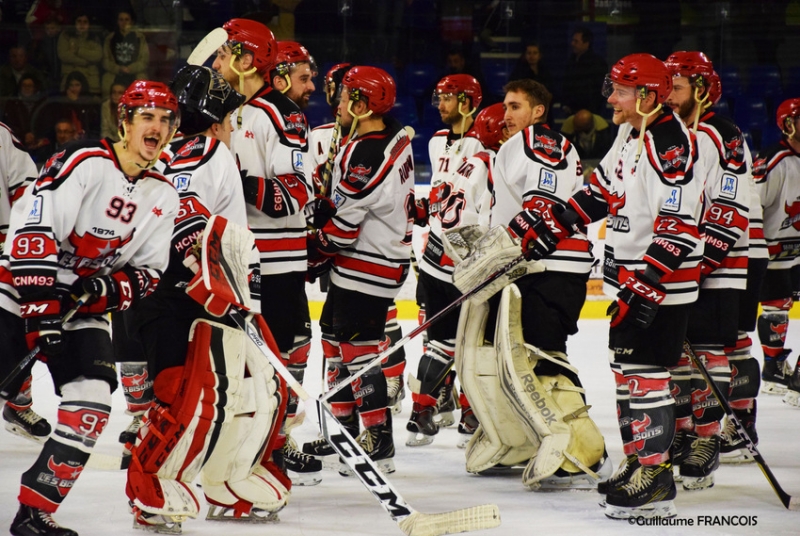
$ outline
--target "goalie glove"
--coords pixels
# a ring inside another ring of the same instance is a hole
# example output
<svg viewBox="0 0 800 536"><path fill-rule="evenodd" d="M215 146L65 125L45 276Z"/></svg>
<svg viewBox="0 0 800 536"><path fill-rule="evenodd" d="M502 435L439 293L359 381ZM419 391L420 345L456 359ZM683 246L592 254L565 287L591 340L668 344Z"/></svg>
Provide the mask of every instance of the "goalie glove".
<svg viewBox="0 0 800 536"><path fill-rule="evenodd" d="M562 204L556 204L546 209L540 214L527 208L521 212L509 223L508 228L513 235L520 238L522 251L528 253L528 259L539 260L551 254L556 250L558 242L562 239L571 236L574 232L575 225L578 220L578 215L573 211L568 211Z"/></svg>
<svg viewBox="0 0 800 536"><path fill-rule="evenodd" d="M666 296L666 289L657 281L658 277L654 270L649 267L644 272L638 271L629 276L618 293L616 301L609 306L607 314L611 316L611 328L618 326L623 322L628 322L632 325L643 329L648 328L652 323L657 313L660 304Z"/></svg>

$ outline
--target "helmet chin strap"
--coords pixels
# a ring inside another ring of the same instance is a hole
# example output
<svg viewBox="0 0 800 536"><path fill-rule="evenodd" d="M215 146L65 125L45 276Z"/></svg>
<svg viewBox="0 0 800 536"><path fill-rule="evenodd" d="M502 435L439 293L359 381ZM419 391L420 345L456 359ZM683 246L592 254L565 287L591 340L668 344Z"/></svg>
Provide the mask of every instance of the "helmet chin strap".
<svg viewBox="0 0 800 536"><path fill-rule="evenodd" d="M284 89L279 91L283 94L287 93L290 89L291 89L292 85L289 73L288 74L284 76L284 77L287 83L287 87Z"/></svg>
<svg viewBox="0 0 800 536"><path fill-rule="evenodd" d="M478 109L476 108L465 113L462 109L462 103L459 102L458 107L459 114L461 115L461 131L458 145L456 149L456 154L460 153L465 133L465 126L467 118L473 114Z"/></svg>
<svg viewBox="0 0 800 536"><path fill-rule="evenodd" d="M643 99L637 97L636 106L636 110L638 115L642 116L642 124L637 145L637 149L635 161L637 165L643 148L643 141L648 118L651 117L661 110L662 104L659 103L654 110L649 113L641 112L640 105Z"/></svg>
<svg viewBox="0 0 800 536"><path fill-rule="evenodd" d="M711 103L707 103L709 99L708 93L701 99L699 97L699 93L702 88L700 87L694 87L694 99L697 104L695 111L694 117L693 128L693 133L696 134L698 126L700 113L701 109L705 109L711 106Z"/></svg>
<svg viewBox="0 0 800 536"><path fill-rule="evenodd" d="M369 110L366 114L358 115L352 111L353 104L355 101L350 100L348 103L348 107L347 112L353 117L353 121L348 135L348 142L352 140L356 127L358 121L372 115L372 110Z"/></svg>
<svg viewBox="0 0 800 536"><path fill-rule="evenodd" d="M244 88L245 76L253 74L257 72L257 70L255 66L248 70L243 72L237 70L234 64L237 58L238 57L231 53L231 58L229 64L231 70L238 75L239 79L239 92L244 94ZM242 111L244 103L239 106L237 113L237 127L241 129L242 123Z"/></svg>

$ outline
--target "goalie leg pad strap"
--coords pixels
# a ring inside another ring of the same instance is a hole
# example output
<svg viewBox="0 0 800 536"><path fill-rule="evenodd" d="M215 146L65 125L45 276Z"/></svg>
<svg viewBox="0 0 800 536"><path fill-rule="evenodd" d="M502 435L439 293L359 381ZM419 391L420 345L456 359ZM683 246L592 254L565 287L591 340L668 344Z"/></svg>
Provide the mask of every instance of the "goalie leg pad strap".
<svg viewBox="0 0 800 536"><path fill-rule="evenodd" d="M535 458L531 461L523 474L523 484L536 488L539 481L552 475L559 467L572 474L584 471L601 460L604 452L604 440L597 426L588 415L589 406L584 403L582 387L577 387L566 374L538 377L534 371L538 360L544 359L558 365L571 376L575 376L577 371L567 362L565 353L550 355L524 343L521 320L521 295L518 288L512 284L503 290L498 314L495 345L502 388L531 442L539 441L540 445Z"/></svg>
<svg viewBox="0 0 800 536"><path fill-rule="evenodd" d="M455 366L464 392L471 402L471 407L481 424L466 447L466 468L468 472L479 473L499 464L509 466L527 462L536 452L539 446L538 442L532 443L519 425L514 410L509 404L500 387L494 346L484 344L484 333L489 311L488 303L473 303L468 300L462 304L458 328L455 358Z"/></svg>
<svg viewBox="0 0 800 536"><path fill-rule="evenodd" d="M145 512L156 514L196 517L200 502L190 484L199 473L209 450L213 451L218 438L223 435L242 403L246 337L240 330L204 320L196 320L192 326L185 366L167 368L155 379L154 390L158 401L148 414L148 422L141 430L128 472L127 494Z"/></svg>

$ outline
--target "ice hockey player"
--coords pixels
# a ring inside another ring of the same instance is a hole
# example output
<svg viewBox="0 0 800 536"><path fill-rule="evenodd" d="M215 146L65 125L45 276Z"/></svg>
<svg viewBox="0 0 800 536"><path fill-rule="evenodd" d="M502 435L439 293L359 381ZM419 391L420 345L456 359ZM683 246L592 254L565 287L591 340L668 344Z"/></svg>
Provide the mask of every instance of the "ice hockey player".
<svg viewBox="0 0 800 536"><path fill-rule="evenodd" d="M342 92L338 111L343 129L348 132L348 143L340 150L334 165L331 200L338 211L309 238L309 263L326 262L325 257L333 257L330 284L320 320L323 336L325 358L334 366L329 383L345 382L349 375L357 372L389 345L384 329L387 312L408 274L414 200L414 167L409 136L403 126L388 115L395 102L396 88L394 81L384 70L366 65L350 68L342 81ZM358 440L368 454L385 472L394 472L394 449L391 414L387 409L386 379L379 367L374 367L349 386L339 391L331 400L334 415L351 431L358 431L358 414L366 429Z"/></svg>
<svg viewBox="0 0 800 536"><path fill-rule="evenodd" d="M447 75L437 83L432 100L448 128L437 131L429 142L428 149L432 172L429 198L419 200L416 219L418 223L427 223L430 227L424 252L419 265L420 272L417 288L417 301L427 317L435 315L460 296L460 291L452 285L453 261L445 253L441 235L446 230L462 225L460 209L464 202L463 192L459 193L453 189L454 175L465 159L484 149L475 132L473 116L481 104L482 94L480 85L474 77L464 74ZM418 366L417 377L409 380L413 403L412 412L406 427L409 432L406 446L419 446L431 444L439 428L454 425L453 412L456 408L455 374L452 370L458 314L455 310L427 329L427 344ZM459 401L462 409L460 428L465 434L478 425L465 397L461 396Z"/></svg>
<svg viewBox="0 0 800 536"><path fill-rule="evenodd" d="M5 124L0 123L0 185L0 254L3 253L3 247L6 237L12 206L19 201L27 186L35 180L38 174L34 163L22 144ZM51 433L51 425L32 409L31 375L29 369L17 377L17 381L8 386L4 392L0 392L0 401L7 400L2 412L6 430L37 443L43 443ZM13 365L7 370L3 369L2 378L6 378ZM19 359L27 353L26 349L23 345ZM12 347L3 345L10 351Z"/></svg>
<svg viewBox="0 0 800 536"><path fill-rule="evenodd" d="M614 64L603 88L613 109L613 122L621 127L613 146L594 171L588 186L571 197L567 208L558 206L540 215L525 210L510 224L522 238L523 252L532 249L535 257L551 254L560 240L574 234L573 222L586 223L608 218L604 278L604 292L617 297L610 307L611 321L609 335L610 360L617 386L617 411L626 458L612 477L597 487L606 496L606 515L613 518L676 516L673 500L676 495L670 453L675 428L675 404L670 392L669 368L677 365L681 355L691 304L697 297L703 246L698 227L704 181L695 175L696 154L688 128L664 105L672 89L672 75L663 62L648 54L631 54Z"/></svg>
<svg viewBox="0 0 800 536"><path fill-rule="evenodd" d="M29 349L39 348L39 358L46 360L57 394L61 396L56 427L33 465L21 475L20 508L11 526L11 534L22 536L74 536L77 532L59 526L52 517L82 472L96 442L107 423L111 407L111 393L117 385L107 312L131 308L155 290L168 263L169 244L179 203L177 191L162 175L150 169L179 124L178 102L167 86L159 82L136 81L124 92L119 105L121 141L111 144L109 140L78 142L53 155L43 166L38 179L25 195L24 211L13 211L7 239L8 258L4 256L0 270L3 275L0 302L4 315L21 313L23 328L17 335L26 341ZM72 296L91 297L64 326L61 318L76 305Z"/></svg>
<svg viewBox="0 0 800 536"><path fill-rule="evenodd" d="M284 94L296 104L302 110L308 107L310 96L315 90L314 79L318 74L318 69L315 61L304 46L294 41L279 41L277 45L276 65L270 72L272 84L274 88Z"/></svg>
<svg viewBox="0 0 800 536"><path fill-rule="evenodd" d="M759 152L753 164L753 174L757 184L764 212L764 232L769 252L768 270L764 280L760 297L762 312L757 321L758 333L764 355L762 392L770 394L785 394L791 379L792 391L786 398L787 403L797 406L800 375L787 360L790 350L784 348L789 320L789 311L793 305L792 294L791 268L796 265L800 256L800 234L794 220L794 207L800 192L800 187L794 179L800 169L800 97L784 100L778 107L776 113L777 124L783 135L780 142Z"/></svg>
<svg viewBox="0 0 800 536"><path fill-rule="evenodd" d="M581 235L561 241L552 256L539 263L540 269L516 278L513 285L484 304L473 297L462 310L457 364L462 383L482 426L467 447L467 471L480 473L496 465L528 464L523 474L523 484L534 489L569 489L594 488L601 475L612 472L605 455L603 437L589 417L576 369L569 364L566 354L566 337L577 332L577 320L585 299L586 284L593 260L589 241ZM507 84L504 115L517 115L516 129L497 153L492 171L494 201L491 212L492 233L512 231L497 244L508 242L513 256L520 254L512 239L525 234L515 225L521 209L536 215L551 211L553 206L565 202L583 186L581 163L573 144L544 124L552 96L543 85L529 79ZM485 265L475 271L471 287L502 266ZM517 389L520 393L536 392L537 399L515 395L508 385L532 385L536 389ZM470 257L456 267L455 280L468 276ZM492 350L494 374L484 374L485 361Z"/></svg>
<svg viewBox="0 0 800 536"><path fill-rule="evenodd" d="M701 267L701 286L697 300L690 312L687 336L697 356L702 359L712 378L722 392L728 394L732 383L731 372L732 368L726 348L733 350L738 339L739 302L747 283L748 232L752 159L741 132L733 122L706 108L715 74L712 63L703 52L679 51L670 55L665 62L673 76L673 88L666 103L697 136L698 168L704 170L703 216L699 225L705 245ZM724 412L697 368L693 366L688 355L683 354L677 367L671 369L673 394L676 404L676 433L673 445L673 465L679 466L684 490L698 490L714 486L714 472L719 465L719 461ZM754 366L757 372L757 361L738 361L737 379L746 378L744 373ZM758 382L756 377L746 380L751 389L750 399L757 394Z"/></svg>
<svg viewBox="0 0 800 536"><path fill-rule="evenodd" d="M262 315L273 333L281 353L293 375L302 383L310 349L311 325L305 286L306 270L306 223L304 209L312 194L310 182L306 180L304 162L308 151L306 118L292 99L271 87L269 74L277 64L277 44L271 31L261 23L245 19L232 19L223 25L229 40L219 48L212 67L221 73L231 86L246 97L246 102L232 117L231 148L242 175L249 226L255 236L257 246L261 254L261 287ZM299 483L319 482L318 474L322 468L321 462L300 452L292 440L277 443L277 464L285 466ZM298 424L295 419L286 417L285 432Z"/></svg>

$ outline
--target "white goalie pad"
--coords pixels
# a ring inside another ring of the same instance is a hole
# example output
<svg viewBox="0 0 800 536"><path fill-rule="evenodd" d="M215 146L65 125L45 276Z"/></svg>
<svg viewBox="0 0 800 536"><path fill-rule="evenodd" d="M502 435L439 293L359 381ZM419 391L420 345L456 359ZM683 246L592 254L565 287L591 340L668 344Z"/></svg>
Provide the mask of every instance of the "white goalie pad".
<svg viewBox="0 0 800 536"><path fill-rule="evenodd" d="M462 387L480 424L466 448L466 470L471 473L479 473L498 465L510 466L525 463L538 451L538 442L532 442L526 434L501 388L495 347L484 344L484 333L490 306L485 302L475 303L468 299L462 305L457 335L455 366Z"/></svg>
<svg viewBox="0 0 800 536"><path fill-rule="evenodd" d="M247 228L240 226L218 215L213 215L209 220L200 239L201 255L199 262L192 255L188 256L184 263L197 274L187 286L187 294L203 305L210 314L217 316L223 316L231 305L249 311L252 307L248 281L250 274L249 262L255 245L254 236Z"/></svg>
<svg viewBox="0 0 800 536"><path fill-rule="evenodd" d="M521 295L516 285L511 285L503 290L497 319L496 346L501 387L518 420L518 426L522 426L529 441L540 443L539 450L523 472L523 484L533 489L539 488L542 480L548 478L560 468L570 473L585 472L592 475L591 467L603 459L604 441L601 433L588 414L589 407L582 398L583 389L574 385L570 379L563 375L537 377L533 371L539 359L547 359L577 374L577 370L568 364L565 353L551 356L524 342L521 321Z"/></svg>
<svg viewBox="0 0 800 536"><path fill-rule="evenodd" d="M519 240L512 237L504 226L495 226L489 229L478 225L470 225L448 231L443 234L443 244L447 255L451 257L455 265L453 276L453 283L462 293L466 293L485 281L488 277L519 257L522 253ZM494 281L485 288L470 297L473 302L478 303L485 301L515 280L526 275L543 271L545 267L541 261L527 260L519 263L516 267Z"/></svg>
<svg viewBox="0 0 800 536"><path fill-rule="evenodd" d="M259 464L272 429L276 425L274 421L278 403L276 395L277 386L274 369L263 355L249 343L246 347L246 364L250 376L244 380L242 402L225 436L219 437L217 445L202 472L203 491L210 502L219 506L233 507L243 501L250 503L255 508L272 512L278 511L287 503L290 493L279 481Z"/></svg>

